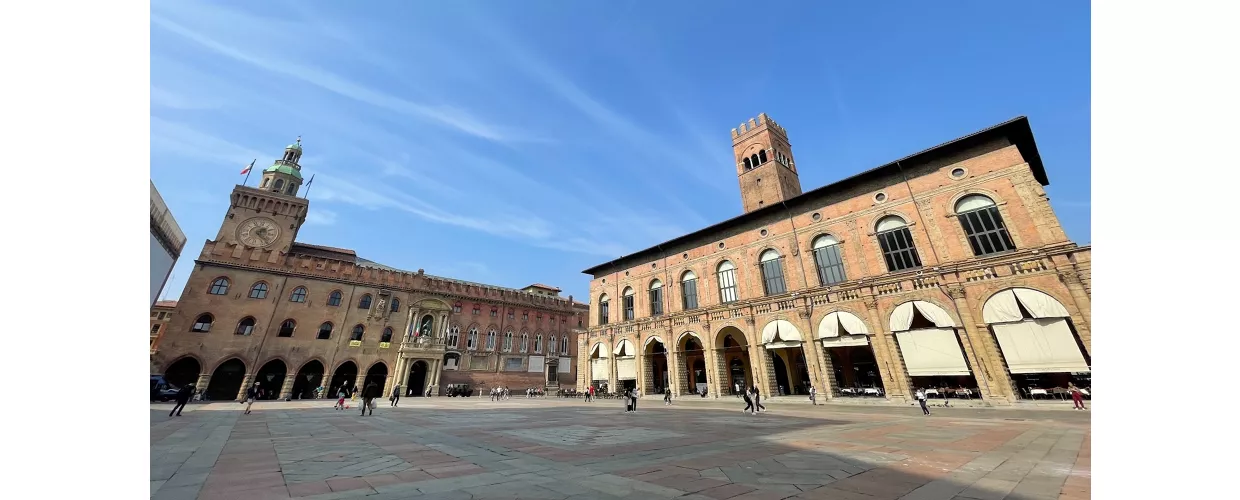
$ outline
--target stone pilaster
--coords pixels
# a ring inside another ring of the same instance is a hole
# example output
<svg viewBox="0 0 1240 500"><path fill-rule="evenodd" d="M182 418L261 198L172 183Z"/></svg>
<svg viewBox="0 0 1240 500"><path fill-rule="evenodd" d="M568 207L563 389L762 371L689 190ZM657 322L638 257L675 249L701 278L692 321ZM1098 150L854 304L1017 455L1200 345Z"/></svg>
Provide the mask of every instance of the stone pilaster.
<svg viewBox="0 0 1240 500"><path fill-rule="evenodd" d="M286 400L291 398L296 376L294 373L288 373L284 379L278 397L281 400Z"/></svg>
<svg viewBox="0 0 1240 500"><path fill-rule="evenodd" d="M244 377L239 391L236 398L237 401L244 401L245 399L247 389L252 385L254 380L255 374L253 373L246 373Z"/></svg>
<svg viewBox="0 0 1240 500"><path fill-rule="evenodd" d="M806 361L808 375L811 380L807 381L821 393L824 388L829 386L827 381L831 374L822 370L821 360L817 354L821 349L817 348L809 312L805 310L797 310L797 326L804 334L800 348Z"/></svg>
<svg viewBox="0 0 1240 500"><path fill-rule="evenodd" d="M204 373L200 373L195 383L195 392L198 394L206 393L205 392L209 385L211 378L211 374L203 372Z"/></svg>
<svg viewBox="0 0 1240 500"><path fill-rule="evenodd" d="M877 330L872 339L872 348L879 366L880 375L884 382L884 391L888 398L897 397L908 400L911 396L909 379L893 335L887 331L888 323L883 321L876 300L871 297L866 297L865 304L870 320Z"/></svg>
<svg viewBox="0 0 1240 500"><path fill-rule="evenodd" d="M1083 285L1080 274L1075 270L1059 270L1058 275L1060 279L1068 288L1070 295L1081 318L1072 318L1074 327L1087 353L1092 356L1091 333L1091 300Z"/></svg>
<svg viewBox="0 0 1240 500"><path fill-rule="evenodd" d="M822 380L822 385L816 385L819 399L831 400L835 398L834 391L839 385L839 381L836 379L831 359L825 348L817 341L804 345L808 355L812 355L820 364L820 380Z"/></svg>
<svg viewBox="0 0 1240 500"><path fill-rule="evenodd" d="M983 376L985 380L978 380L982 385L983 397L989 396L994 399L1005 399L1009 402L1015 401L1015 397L1010 380L999 356L999 349L986 326L978 327L968 306L965 290L958 286L946 287L946 292L953 301L963 325L963 331L958 330L967 355L971 353L969 361L974 370L975 379Z"/></svg>

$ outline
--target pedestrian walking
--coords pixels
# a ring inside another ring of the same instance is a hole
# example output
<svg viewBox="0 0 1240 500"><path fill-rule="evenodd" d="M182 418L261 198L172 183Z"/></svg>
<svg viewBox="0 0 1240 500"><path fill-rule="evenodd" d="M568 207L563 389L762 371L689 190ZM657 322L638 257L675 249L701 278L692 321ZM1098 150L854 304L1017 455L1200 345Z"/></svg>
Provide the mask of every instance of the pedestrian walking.
<svg viewBox="0 0 1240 500"><path fill-rule="evenodd" d="M635 412L637 408L637 402L640 396L640 388L636 386L632 389L631 395L632 399L632 408Z"/></svg>
<svg viewBox="0 0 1240 500"><path fill-rule="evenodd" d="M671 393L670 388L665 388L664 391L664 398L665 406L667 405L671 405L672 394Z"/></svg>
<svg viewBox="0 0 1240 500"><path fill-rule="evenodd" d="M367 383L362 392L363 405L361 409L362 415L366 415L368 409L370 415L373 415L373 411L376 405L375 400L376 398L381 396L381 389L374 381Z"/></svg>
<svg viewBox="0 0 1240 500"><path fill-rule="evenodd" d="M174 415L181 416L181 411L190 400L194 393L194 387L192 383L180 389L175 396L175 404L172 410L169 414L170 417Z"/></svg>
<svg viewBox="0 0 1240 500"><path fill-rule="evenodd" d="M765 406L761 404L760 399L761 398L759 389L756 385L752 387L754 407L755 407L755 412L762 411L766 411Z"/></svg>
<svg viewBox="0 0 1240 500"><path fill-rule="evenodd" d="M1068 389L1072 398L1074 406L1074 410L1084 410L1086 409L1083 402L1083 395L1080 389L1073 384L1069 383Z"/></svg>
<svg viewBox="0 0 1240 500"><path fill-rule="evenodd" d="M753 403L753 399L751 398L750 391L747 390L740 394L742 394L743 399L746 404L745 409L744 407L743 412L748 413L755 413L756 411Z"/></svg>
<svg viewBox="0 0 1240 500"><path fill-rule="evenodd" d="M343 387L338 390L338 400L335 405L333 409L340 410L345 409L345 404L347 396L347 390Z"/></svg>
<svg viewBox="0 0 1240 500"><path fill-rule="evenodd" d="M594 387L593 386L589 386L585 392L584 398L585 402L591 402L594 391Z"/></svg>
<svg viewBox="0 0 1240 500"><path fill-rule="evenodd" d="M919 403L924 415L930 415L931 413L928 407L927 402L926 395L922 389L918 389L914 396Z"/></svg>
<svg viewBox="0 0 1240 500"><path fill-rule="evenodd" d="M251 408L256 399L261 396L260 382L255 382L246 392L246 406L244 412L247 415L251 413Z"/></svg>
<svg viewBox="0 0 1240 500"><path fill-rule="evenodd" d="M394 388L392 392L392 396L390 398L391 402L391 406L394 407L398 406L398 402L401 394L401 387L398 383Z"/></svg>
<svg viewBox="0 0 1240 500"><path fill-rule="evenodd" d="M814 386L810 386L809 391L809 400L811 401L811 405L817 405L816 400L816 389Z"/></svg>
<svg viewBox="0 0 1240 500"><path fill-rule="evenodd" d="M734 396L738 398L740 398L742 393L741 388L739 383L734 383Z"/></svg>

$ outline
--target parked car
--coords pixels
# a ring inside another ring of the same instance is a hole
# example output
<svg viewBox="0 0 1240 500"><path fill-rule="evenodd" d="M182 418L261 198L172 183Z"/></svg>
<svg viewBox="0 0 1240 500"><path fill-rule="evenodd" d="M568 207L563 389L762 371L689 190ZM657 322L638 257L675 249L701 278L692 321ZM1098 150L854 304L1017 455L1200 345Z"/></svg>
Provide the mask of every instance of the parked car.
<svg viewBox="0 0 1240 500"><path fill-rule="evenodd" d="M151 375L151 400L154 401L166 402L174 399L179 391L179 388L167 382L162 375Z"/></svg>

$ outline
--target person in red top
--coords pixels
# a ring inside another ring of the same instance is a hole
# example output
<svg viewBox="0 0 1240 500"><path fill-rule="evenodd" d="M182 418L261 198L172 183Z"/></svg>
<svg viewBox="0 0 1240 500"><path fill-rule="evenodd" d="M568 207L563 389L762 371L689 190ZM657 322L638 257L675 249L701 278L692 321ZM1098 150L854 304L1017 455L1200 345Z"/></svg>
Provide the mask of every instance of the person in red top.
<svg viewBox="0 0 1240 500"><path fill-rule="evenodd" d="M1075 386L1074 384L1070 383L1068 389L1071 395L1073 402L1074 406L1074 410L1085 410L1085 407L1083 403L1083 396L1080 389Z"/></svg>
<svg viewBox="0 0 1240 500"><path fill-rule="evenodd" d="M588 402L592 401L595 389L594 390L594 386L589 386L587 389L585 396L585 401Z"/></svg>

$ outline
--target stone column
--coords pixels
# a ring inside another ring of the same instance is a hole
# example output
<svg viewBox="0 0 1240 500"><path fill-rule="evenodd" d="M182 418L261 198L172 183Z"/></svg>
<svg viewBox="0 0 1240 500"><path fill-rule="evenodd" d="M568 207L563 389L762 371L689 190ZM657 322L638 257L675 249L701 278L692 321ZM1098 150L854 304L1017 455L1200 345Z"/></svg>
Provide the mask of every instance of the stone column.
<svg viewBox="0 0 1240 500"><path fill-rule="evenodd" d="M209 386L212 374L205 373L200 373L195 384L195 390L196 394L203 394Z"/></svg>
<svg viewBox="0 0 1240 500"><path fill-rule="evenodd" d="M236 398L237 401L244 401L245 399L247 389L251 386L254 380L256 373L246 373L244 377L238 394Z"/></svg>
<svg viewBox="0 0 1240 500"><path fill-rule="evenodd" d="M366 374L360 371L359 367L359 372L354 382L354 387L357 394L358 402L362 401L363 397L362 391L364 391L365 387L365 382Z"/></svg>
<svg viewBox="0 0 1240 500"><path fill-rule="evenodd" d="M418 324L420 320L421 312L420 308L414 308L410 307L410 319L409 323L406 327L406 331L404 337L407 339L411 339L416 332Z"/></svg>
<svg viewBox="0 0 1240 500"><path fill-rule="evenodd" d="M962 343L966 349L966 353L973 352L969 360L974 369L975 378L982 377L986 380L979 380L983 385L983 398L988 391L991 398L1007 399L1008 402L1014 402L1015 396L1010 380L999 357L999 349L985 324L979 326L975 321L966 298L964 287L952 286L946 288L946 292L953 301L963 325L963 332L960 332Z"/></svg>
<svg viewBox="0 0 1240 500"><path fill-rule="evenodd" d="M585 391L590 384L593 376L591 367L589 363L590 360L588 351L586 349L588 339L582 338L577 341L579 346L578 353L587 353L577 357L577 388L578 392Z"/></svg>
<svg viewBox="0 0 1240 500"><path fill-rule="evenodd" d="M866 297L865 304L871 322L877 330L872 337L872 348L879 368L880 376L884 382L884 392L889 400L894 396L908 401L911 396L909 389L909 380L901 357L895 344L896 340L891 333L887 332L889 324L883 320L880 314L877 302L873 297Z"/></svg>
<svg viewBox="0 0 1240 500"><path fill-rule="evenodd" d="M806 349L812 352L815 359L819 362L820 370L820 380L822 380L822 385L816 385L818 393L818 398L826 400L834 400L834 390L840 382L836 380L832 362L826 350L818 340L806 345Z"/></svg>
<svg viewBox="0 0 1240 500"><path fill-rule="evenodd" d="M296 380L296 374L292 373L286 375L282 384L278 399L283 400L290 399L292 396L293 387Z"/></svg>
<svg viewBox="0 0 1240 500"><path fill-rule="evenodd" d="M723 395L721 386L727 378L726 365L726 358L723 348L711 348L705 353L705 365L707 369L707 381L709 394L714 398L719 398Z"/></svg>
<svg viewBox="0 0 1240 500"><path fill-rule="evenodd" d="M608 385L607 392L614 393L617 391L617 381L618 383L616 356L612 345L608 345L601 347L608 349L607 355L608 373ZM614 336L611 343L614 344Z"/></svg>
<svg viewBox="0 0 1240 500"><path fill-rule="evenodd" d="M1067 287L1076 308L1083 322L1073 318L1073 326L1076 330L1087 353L1092 356L1091 335L1091 299L1085 290L1079 273L1074 270L1059 270L1058 275L1060 279Z"/></svg>
<svg viewBox="0 0 1240 500"><path fill-rule="evenodd" d="M645 367L646 359L644 349L639 347L641 338L639 333L637 338L638 342L635 342L635 349L637 349L634 360L636 373L635 385L637 384L639 391L638 397L640 398L648 388L647 381L645 375Z"/></svg>
<svg viewBox="0 0 1240 500"><path fill-rule="evenodd" d="M668 385L674 398L681 396L680 388L682 384L681 379L684 375L681 371L680 366L682 363L680 360L681 353L670 348L667 349L668 371Z"/></svg>
<svg viewBox="0 0 1240 500"><path fill-rule="evenodd" d="M796 326L801 329L803 338L800 348L806 361L808 374L810 379L808 382L820 392L828 385L826 381L830 373L822 371L820 359L815 352L821 350L815 346L813 329L810 320L810 312L803 310L799 310L797 315L798 321Z"/></svg>

